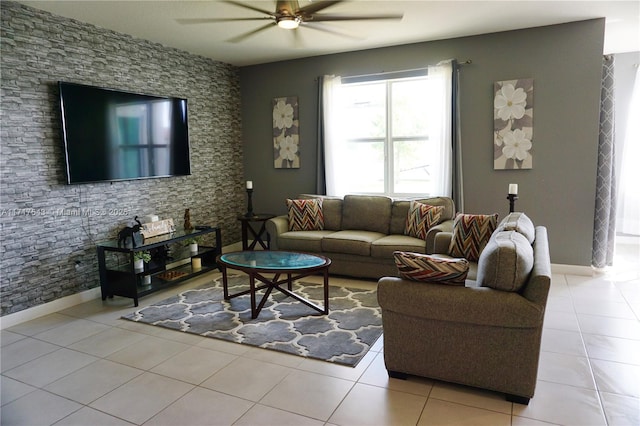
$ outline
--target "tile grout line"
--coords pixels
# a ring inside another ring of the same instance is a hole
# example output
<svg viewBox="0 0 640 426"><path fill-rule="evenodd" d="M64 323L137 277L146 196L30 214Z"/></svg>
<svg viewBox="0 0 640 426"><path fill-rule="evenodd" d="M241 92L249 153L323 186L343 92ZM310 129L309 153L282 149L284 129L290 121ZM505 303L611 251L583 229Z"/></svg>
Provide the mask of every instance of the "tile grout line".
<svg viewBox="0 0 640 426"><path fill-rule="evenodd" d="M570 296L574 313L576 317L577 324L581 342L586 355L587 355L586 359L589 367L589 372L592 380L595 387L595 391L599 405L601 414L604 420L605 425L610 425L609 424L604 404L604 402L600 393L599 385L596 379L593 369L591 357L585 341L584 334L582 327L578 318L578 313L575 306L573 293L569 291ZM568 286L568 280L565 275L565 279Z"/></svg>

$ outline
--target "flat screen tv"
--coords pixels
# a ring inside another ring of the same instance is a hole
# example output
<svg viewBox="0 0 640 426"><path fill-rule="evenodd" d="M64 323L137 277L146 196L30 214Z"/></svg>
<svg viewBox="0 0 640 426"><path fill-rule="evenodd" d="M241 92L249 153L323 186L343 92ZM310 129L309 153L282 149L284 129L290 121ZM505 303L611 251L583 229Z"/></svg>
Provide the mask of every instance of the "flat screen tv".
<svg viewBox="0 0 640 426"><path fill-rule="evenodd" d="M145 95L59 81L60 100L67 183L72 184L190 175L190 158L187 105L186 99Z"/></svg>

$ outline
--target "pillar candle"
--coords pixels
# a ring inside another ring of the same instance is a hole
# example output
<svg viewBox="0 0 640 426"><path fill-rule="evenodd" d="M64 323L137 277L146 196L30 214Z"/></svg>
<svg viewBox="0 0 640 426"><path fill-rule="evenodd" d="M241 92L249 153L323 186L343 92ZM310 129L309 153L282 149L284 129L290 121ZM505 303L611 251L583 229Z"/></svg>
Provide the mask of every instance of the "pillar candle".
<svg viewBox="0 0 640 426"><path fill-rule="evenodd" d="M515 195L519 194L518 193L518 184L509 184L508 194Z"/></svg>
<svg viewBox="0 0 640 426"><path fill-rule="evenodd" d="M193 257L192 260L192 267L194 270L198 270L201 269L202 265L201 262L201 258L197 257Z"/></svg>
<svg viewBox="0 0 640 426"><path fill-rule="evenodd" d="M246 181L246 189L252 189L253 187L253 182L251 181Z"/></svg>

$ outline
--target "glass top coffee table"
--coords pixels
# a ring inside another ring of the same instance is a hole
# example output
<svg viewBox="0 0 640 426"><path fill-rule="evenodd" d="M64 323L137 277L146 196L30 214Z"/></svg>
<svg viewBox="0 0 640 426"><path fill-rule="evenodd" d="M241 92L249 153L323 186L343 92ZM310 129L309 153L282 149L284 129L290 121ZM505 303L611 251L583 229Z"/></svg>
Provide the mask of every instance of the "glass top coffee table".
<svg viewBox="0 0 640 426"><path fill-rule="evenodd" d="M323 256L305 253L282 251L243 251L223 254L217 257L217 263L222 268L224 296L225 300L250 293L252 318L256 318L266 302L272 290L276 289L288 296L297 300L317 311L327 315L329 310L328 301L329 294L328 279L328 273L331 260ZM324 308L292 292L292 281L317 273L322 273L324 277ZM227 268L242 271L249 275L249 289L233 294L229 294L227 276ZM256 306L256 291L266 289L261 301ZM275 274L271 279L263 274ZM256 287L256 280L263 284ZM286 275L285 279L280 277ZM282 287L286 283L286 288Z"/></svg>

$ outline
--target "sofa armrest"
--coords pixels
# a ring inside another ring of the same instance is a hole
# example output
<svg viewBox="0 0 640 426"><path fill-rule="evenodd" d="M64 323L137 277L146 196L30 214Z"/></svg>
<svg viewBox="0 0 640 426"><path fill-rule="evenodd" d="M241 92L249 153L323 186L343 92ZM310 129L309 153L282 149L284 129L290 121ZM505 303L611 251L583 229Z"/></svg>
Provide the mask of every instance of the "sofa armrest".
<svg viewBox="0 0 640 426"><path fill-rule="evenodd" d="M270 239L270 246L271 250L278 250L278 239L279 235L283 233L288 232L288 215L282 215L269 219L266 223L266 231L268 232Z"/></svg>
<svg viewBox="0 0 640 426"><path fill-rule="evenodd" d="M390 311L411 317L440 321L489 326L519 328L536 328L542 325L544 313L544 307L528 300L517 292L506 292L484 287L469 287L411 281L396 277L383 277L378 282L377 292L379 304L383 310L383 318L385 311Z"/></svg>
<svg viewBox="0 0 640 426"><path fill-rule="evenodd" d="M527 284L522 291L523 296L535 303L546 305L551 282L551 265L547 231L545 226L537 226L535 229L535 240L533 244L534 256L534 264Z"/></svg>
<svg viewBox="0 0 640 426"><path fill-rule="evenodd" d="M445 231L437 233L434 237L434 249L433 254L449 254L449 249L450 243L453 237L453 233L451 229L451 231Z"/></svg>
<svg viewBox="0 0 640 426"><path fill-rule="evenodd" d="M444 232L452 232L453 228L453 220L447 220L432 227L427 231L426 238L426 253L429 254L440 253L436 249L436 237L439 233Z"/></svg>

